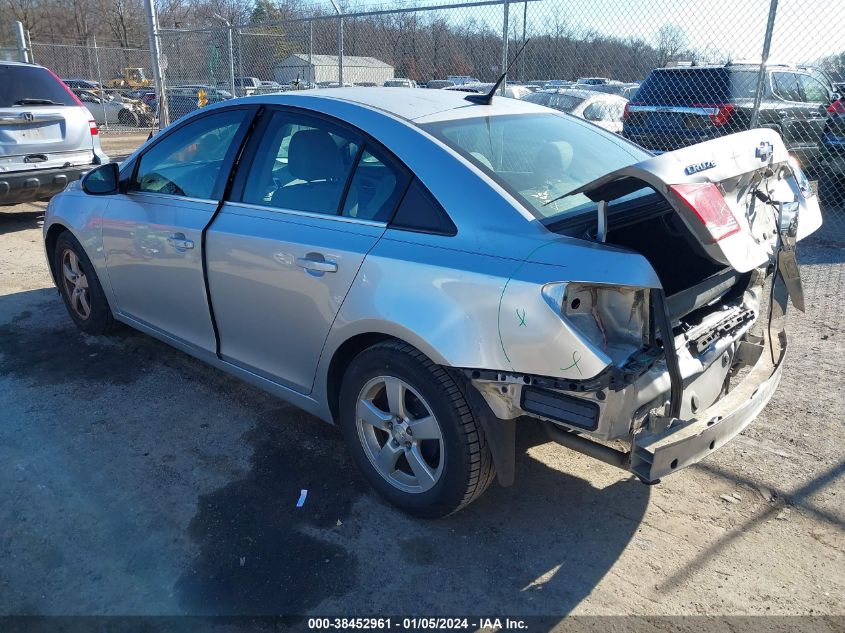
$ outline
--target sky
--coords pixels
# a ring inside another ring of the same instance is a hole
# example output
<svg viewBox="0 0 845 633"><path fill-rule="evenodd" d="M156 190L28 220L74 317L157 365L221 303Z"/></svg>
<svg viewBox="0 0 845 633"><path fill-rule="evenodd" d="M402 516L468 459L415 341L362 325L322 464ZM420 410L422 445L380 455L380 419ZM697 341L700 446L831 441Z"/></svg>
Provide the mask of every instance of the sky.
<svg viewBox="0 0 845 633"><path fill-rule="evenodd" d="M691 46L697 49L714 49L732 59L760 59L771 0L541 0L528 3L528 30L542 31L556 20L593 29L604 34L653 40L657 29L664 23L676 24L685 32ZM779 0L770 57L772 61L802 63L815 61L824 56L845 51L845 0ZM451 9L446 15L458 23L472 16L489 23L493 28L501 29L501 9L497 7ZM443 4L448 0L420 0L416 2L387 3L383 0L347 0L344 4L351 9L362 9L405 6ZM511 3L511 18L521 25L523 3ZM329 0L315 0L312 4L324 4L331 8Z"/></svg>

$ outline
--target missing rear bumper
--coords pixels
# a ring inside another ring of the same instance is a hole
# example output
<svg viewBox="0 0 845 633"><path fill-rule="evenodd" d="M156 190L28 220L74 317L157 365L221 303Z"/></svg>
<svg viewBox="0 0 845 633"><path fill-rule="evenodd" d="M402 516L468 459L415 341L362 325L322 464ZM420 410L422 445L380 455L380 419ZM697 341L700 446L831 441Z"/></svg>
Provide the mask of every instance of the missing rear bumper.
<svg viewBox="0 0 845 633"><path fill-rule="evenodd" d="M724 397L689 420L658 416L653 416L647 428L634 436L628 468L643 481L651 482L699 461L735 437L753 421L770 400L780 381L786 349L786 335L782 330L773 341L766 340L763 346L745 342L739 354L758 358L746 378Z"/></svg>

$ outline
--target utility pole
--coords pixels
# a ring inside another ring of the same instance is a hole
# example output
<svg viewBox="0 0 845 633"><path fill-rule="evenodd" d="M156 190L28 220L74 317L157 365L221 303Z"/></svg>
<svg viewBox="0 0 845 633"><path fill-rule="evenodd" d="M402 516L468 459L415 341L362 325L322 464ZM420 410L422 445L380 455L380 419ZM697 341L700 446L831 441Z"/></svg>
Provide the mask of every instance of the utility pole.
<svg viewBox="0 0 845 633"><path fill-rule="evenodd" d="M160 59L158 25L156 11L154 0L144 0L145 11L147 24L154 82L156 90L159 115L159 128L169 125L169 115L167 103L166 89Z"/></svg>

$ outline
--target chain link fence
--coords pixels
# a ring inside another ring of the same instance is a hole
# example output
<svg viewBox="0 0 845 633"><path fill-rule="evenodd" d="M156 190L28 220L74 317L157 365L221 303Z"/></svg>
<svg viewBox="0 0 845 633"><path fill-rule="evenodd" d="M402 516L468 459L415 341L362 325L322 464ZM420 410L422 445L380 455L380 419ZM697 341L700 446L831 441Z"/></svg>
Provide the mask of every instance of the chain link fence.
<svg viewBox="0 0 845 633"><path fill-rule="evenodd" d="M575 113L656 152L669 151L732 132L761 126L776 130L810 177L823 205L826 234L845 235L845 62L840 3L815 0L714 0L694 5L683 0L650 0L640 3L595 0L587 4L560 0L482 1L414 7L369 5L365 11L290 13L284 21L254 13L251 24L201 24L194 28L160 30L158 40L171 121L203 105L236 96L342 85L481 90L493 83L526 40L531 41L509 70L507 94ZM110 105L90 101L93 114L99 109L106 131L157 125L154 115L128 114L112 101L140 100L157 110L149 50L90 45L35 44L31 45L35 59L64 77L89 79L101 85Z"/></svg>
<svg viewBox="0 0 845 633"><path fill-rule="evenodd" d="M34 62L47 67L63 79L92 114L100 128L105 132L127 132L149 130L157 125L157 117L151 104L155 92L151 75L151 55L149 49L120 47L112 45L100 45L93 39L83 44L32 43L31 56Z"/></svg>

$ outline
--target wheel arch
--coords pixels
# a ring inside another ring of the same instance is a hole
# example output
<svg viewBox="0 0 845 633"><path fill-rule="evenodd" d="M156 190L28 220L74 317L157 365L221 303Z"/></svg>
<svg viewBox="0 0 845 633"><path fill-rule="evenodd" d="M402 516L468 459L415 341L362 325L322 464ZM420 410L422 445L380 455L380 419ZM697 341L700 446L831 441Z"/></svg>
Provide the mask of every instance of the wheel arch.
<svg viewBox="0 0 845 633"><path fill-rule="evenodd" d="M375 331L358 333L346 339L336 347L328 364L325 376L325 397L332 424L337 424L339 420L339 403L340 389L344 373L352 361L358 354L375 345L387 341L394 341L410 345L425 355L435 363L444 367L459 384L490 445L499 483L504 486L511 486L514 480L515 460L515 424L513 420L502 420L496 417L479 392L465 380L461 373L450 366L423 341L421 345L415 343L416 336L402 336Z"/></svg>
<svg viewBox="0 0 845 633"><path fill-rule="evenodd" d="M339 402L340 388L344 374L349 365L356 356L363 351L379 343L390 340L406 342L394 336L381 332L365 332L353 336L347 339L337 347L332 356L327 369L325 387L326 399L333 423L337 425L339 413Z"/></svg>
<svg viewBox="0 0 845 633"><path fill-rule="evenodd" d="M60 235L65 232L69 232L73 236L73 231L65 225L59 222L55 222L48 227L44 239L46 256L51 276L55 285L58 287L59 282L58 273L55 268L55 249L57 241Z"/></svg>

